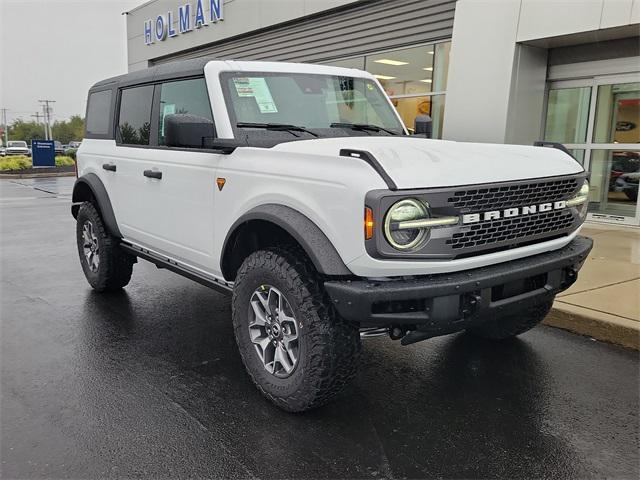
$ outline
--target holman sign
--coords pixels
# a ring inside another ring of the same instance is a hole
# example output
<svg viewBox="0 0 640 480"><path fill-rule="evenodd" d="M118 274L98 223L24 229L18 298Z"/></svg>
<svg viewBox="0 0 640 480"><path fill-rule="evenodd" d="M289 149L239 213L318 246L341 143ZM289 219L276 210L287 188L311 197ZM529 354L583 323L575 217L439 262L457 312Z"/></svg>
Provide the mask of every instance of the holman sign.
<svg viewBox="0 0 640 480"><path fill-rule="evenodd" d="M199 28L208 26L211 23L216 23L223 19L223 0L196 0L195 4L191 2L186 3L178 8L177 16L175 16L173 11L158 15L155 20L149 19L144 22L144 38L145 44L150 45L157 41L163 41L169 38L175 37L179 34L183 34ZM209 5L209 10L208 15L205 15L204 5ZM177 17L177 29L172 25Z"/></svg>

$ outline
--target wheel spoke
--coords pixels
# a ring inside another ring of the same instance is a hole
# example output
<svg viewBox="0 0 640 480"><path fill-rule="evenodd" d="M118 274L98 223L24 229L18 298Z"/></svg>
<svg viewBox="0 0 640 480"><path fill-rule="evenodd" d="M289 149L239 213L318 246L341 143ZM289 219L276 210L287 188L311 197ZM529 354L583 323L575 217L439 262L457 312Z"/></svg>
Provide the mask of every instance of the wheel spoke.
<svg viewBox="0 0 640 480"><path fill-rule="evenodd" d="M288 353L281 346L277 346L275 354L274 361L276 361L280 364L287 374L293 370L293 362L289 358Z"/></svg>
<svg viewBox="0 0 640 480"><path fill-rule="evenodd" d="M269 309L268 300L268 291L266 292L258 290L254 293L254 297L256 297L262 305L264 312L269 313L270 313ZM264 288L264 286L263 286L259 288Z"/></svg>
<svg viewBox="0 0 640 480"><path fill-rule="evenodd" d="M294 365L297 361L296 352L297 352L297 348L293 348L292 343L296 340L294 339L288 339L286 336L283 340L285 350L291 359Z"/></svg>
<svg viewBox="0 0 640 480"><path fill-rule="evenodd" d="M262 348L263 352L265 352L271 343L270 339L267 337L262 337L264 338L260 338L258 342L255 342Z"/></svg>
<svg viewBox="0 0 640 480"><path fill-rule="evenodd" d="M298 337L297 333L292 333L288 334L284 334L283 337L283 341L285 345L285 346L288 350L290 348L290 344L298 339Z"/></svg>
<svg viewBox="0 0 640 480"><path fill-rule="evenodd" d="M279 310L279 306L281 303L281 296L279 292L274 288L270 288L267 299L268 311L273 317L276 314L275 309Z"/></svg>
<svg viewBox="0 0 640 480"><path fill-rule="evenodd" d="M256 326L264 326L266 322L266 313L264 310L264 306L260 300L251 300L251 306L253 310L255 316L253 322L250 323L249 327Z"/></svg>

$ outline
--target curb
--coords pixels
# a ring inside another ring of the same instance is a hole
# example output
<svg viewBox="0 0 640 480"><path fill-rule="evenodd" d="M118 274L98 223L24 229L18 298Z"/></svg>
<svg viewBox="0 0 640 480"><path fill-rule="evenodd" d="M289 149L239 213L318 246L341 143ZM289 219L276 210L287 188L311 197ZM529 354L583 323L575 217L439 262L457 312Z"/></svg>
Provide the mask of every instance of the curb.
<svg viewBox="0 0 640 480"><path fill-rule="evenodd" d="M34 178L57 177L74 177L76 172L72 171L70 172L60 172L38 173L12 174L0 174L0 179L23 179Z"/></svg>
<svg viewBox="0 0 640 480"><path fill-rule="evenodd" d="M543 324L583 335L589 336L597 340L620 345L636 350L640 350L640 322L638 322L606 313L592 310L556 301L548 315L544 320Z"/></svg>

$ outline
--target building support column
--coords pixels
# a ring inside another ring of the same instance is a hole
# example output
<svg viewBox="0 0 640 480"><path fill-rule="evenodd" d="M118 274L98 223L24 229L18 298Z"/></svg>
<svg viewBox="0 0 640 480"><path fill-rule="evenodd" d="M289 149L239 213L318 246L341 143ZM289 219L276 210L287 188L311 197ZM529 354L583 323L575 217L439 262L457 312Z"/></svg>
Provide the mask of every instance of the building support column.
<svg viewBox="0 0 640 480"><path fill-rule="evenodd" d="M516 43L521 2L510 0L460 0L456 8L448 79L443 138L451 140L484 142L529 144L540 138L547 66L547 50Z"/></svg>

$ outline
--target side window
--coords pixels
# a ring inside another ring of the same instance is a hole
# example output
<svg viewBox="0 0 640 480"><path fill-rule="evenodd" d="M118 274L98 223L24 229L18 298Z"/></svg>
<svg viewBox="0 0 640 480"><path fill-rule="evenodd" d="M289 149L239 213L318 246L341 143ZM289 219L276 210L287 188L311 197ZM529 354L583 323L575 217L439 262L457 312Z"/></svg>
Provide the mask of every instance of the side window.
<svg viewBox="0 0 640 480"><path fill-rule="evenodd" d="M165 145L164 130L165 132L165 117L174 114L187 114L201 117L208 120L213 121L209 99L204 78L167 82L162 84L161 89L159 113L158 136L158 145Z"/></svg>
<svg viewBox="0 0 640 480"><path fill-rule="evenodd" d="M148 86L135 87L122 90L121 94L119 115L117 131L119 143L133 145L149 145L150 134L151 130L151 114L153 99L154 85L146 85Z"/></svg>
<svg viewBox="0 0 640 480"><path fill-rule="evenodd" d="M111 90L103 90L105 91L95 92L90 94L88 100L86 127L86 132L87 136L101 136L109 134L110 117L111 113L110 110L111 106L112 92Z"/></svg>

